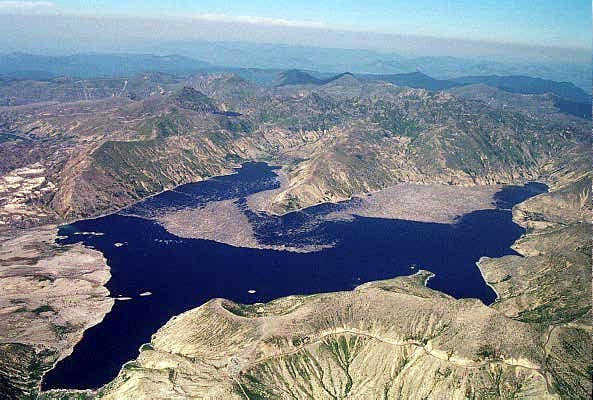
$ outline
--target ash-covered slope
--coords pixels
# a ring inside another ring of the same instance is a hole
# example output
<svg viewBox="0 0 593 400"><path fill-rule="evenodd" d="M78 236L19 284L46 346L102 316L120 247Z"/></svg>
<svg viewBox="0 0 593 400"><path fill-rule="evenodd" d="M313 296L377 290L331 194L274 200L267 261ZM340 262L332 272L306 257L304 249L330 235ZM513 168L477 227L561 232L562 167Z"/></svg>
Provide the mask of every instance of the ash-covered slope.
<svg viewBox="0 0 593 400"><path fill-rule="evenodd" d="M591 334L591 175L587 167L578 174L567 176L563 174L554 175L556 188L551 192L534 197L516 206L513 211L514 219L527 229L527 233L515 243L514 248L524 257L508 256L498 259L482 259L479 264L485 278L499 294L499 299L492 307L512 319L540 326L543 333L542 342L546 357L545 367L555 390L565 399L585 399L591 396L591 372L593 368Z"/></svg>
<svg viewBox="0 0 593 400"><path fill-rule="evenodd" d="M498 391L502 394L530 395L534 398L552 398L547 391L545 375L538 371L543 353L531 345L538 338L537 330L526 324L510 320L474 300L458 301L422 286L428 273L421 273L415 276L368 284L349 292L285 298L261 305L245 306L222 300L214 300L197 309L182 314L163 327L144 348L138 359L125 365L117 378L100 392L103 399L160 398L181 398L187 396L206 398L318 399L357 398L420 399L430 394L436 398L464 398L471 394L479 396Z"/></svg>

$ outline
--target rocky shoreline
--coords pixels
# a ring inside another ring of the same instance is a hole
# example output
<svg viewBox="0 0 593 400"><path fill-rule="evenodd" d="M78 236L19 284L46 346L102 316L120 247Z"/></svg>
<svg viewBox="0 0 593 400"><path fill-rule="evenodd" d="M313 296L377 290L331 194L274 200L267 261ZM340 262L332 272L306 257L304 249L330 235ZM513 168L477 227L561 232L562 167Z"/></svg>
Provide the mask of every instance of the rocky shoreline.
<svg viewBox="0 0 593 400"><path fill-rule="evenodd" d="M58 361L68 356L88 328L99 323L110 310L114 302L105 286L111 275L105 259L100 252L79 244L67 246L56 245L57 226L49 225L20 232L17 237L1 237L0 242L0 328L0 354L0 374L2 385L0 393L18 393L31 396L38 391L41 375ZM28 354L29 362L23 362L18 371L12 371L9 348L19 347L20 351Z"/></svg>

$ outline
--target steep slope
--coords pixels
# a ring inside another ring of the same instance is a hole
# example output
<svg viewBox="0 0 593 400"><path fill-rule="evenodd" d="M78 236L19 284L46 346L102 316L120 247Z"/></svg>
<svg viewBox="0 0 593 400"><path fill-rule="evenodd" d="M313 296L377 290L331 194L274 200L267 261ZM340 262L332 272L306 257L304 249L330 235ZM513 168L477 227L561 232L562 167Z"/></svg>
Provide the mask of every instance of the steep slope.
<svg viewBox="0 0 593 400"><path fill-rule="evenodd" d="M266 89L254 83L235 74L227 73L222 74L205 74L192 76L187 81L187 85L205 94L220 103L222 110L225 111L229 108L237 112L244 113L248 113L252 108L254 103L261 101L262 97L267 95Z"/></svg>
<svg viewBox="0 0 593 400"><path fill-rule="evenodd" d="M541 116L542 118L553 119L565 118L569 115L586 119L591 119L591 103L580 103L560 98L550 93L540 94L527 94L511 92L498 88L480 83L462 86L458 86L447 89L448 92L456 96L482 101L492 107L497 108L517 111L518 112Z"/></svg>
<svg viewBox="0 0 593 400"><path fill-rule="evenodd" d="M11 140L1 144L1 151L12 155L17 148L24 148L20 157L14 159L12 169L39 163L38 169L44 171L37 179L43 179L51 183L53 189L42 200L55 212L54 217L65 218L96 214L128 205L135 200L187 182L200 180L206 177L230 173L233 166L250 152L251 145L244 141L251 125L239 115L222 112L215 101L191 88L185 88L173 95L157 95L141 101L117 98L88 102L76 102L63 105L34 105L8 109L4 115L10 131L25 132L18 140Z"/></svg>
<svg viewBox="0 0 593 400"><path fill-rule="evenodd" d="M481 100L491 105L508 106L515 108L519 111L536 111L547 113L558 110L563 113L576 116L580 118L591 119L591 96L580 88L569 82L561 82L524 76L501 76L495 75L473 76L466 76L450 79L441 80L433 78L420 72L386 75L361 74L357 76L363 79L371 81L384 81L399 86L432 90L446 90L454 94ZM550 98L553 104L543 106L548 110L541 109L540 103L549 103ZM548 98L534 100L534 95L540 95Z"/></svg>
<svg viewBox="0 0 593 400"><path fill-rule="evenodd" d="M591 373L593 366L591 355L591 191L591 172L586 172L576 177L560 176L555 191L534 197L515 207L513 213L515 220L528 229L528 233L514 244L514 249L526 257L508 256L498 259L482 259L479 266L487 280L500 295L493 307L512 319L540 325L545 328L546 367L553 380L554 388L566 398L589 398L591 393Z"/></svg>
<svg viewBox="0 0 593 400"><path fill-rule="evenodd" d="M297 70L289 70L282 73L278 78L278 82L275 86L298 85L308 85L306 84L318 85L324 82L320 79L316 78L309 74L303 71Z"/></svg>
<svg viewBox="0 0 593 400"><path fill-rule="evenodd" d="M99 398L112 399L155 398L182 398L186 396L205 398L319 399L352 398L420 399L428 395L438 398L484 398L487 394L518 395L534 398L553 398L548 392L545 375L540 372L543 352L532 344L538 341L538 331L527 324L510 320L474 300L458 301L422 286L429 273L424 272L415 276L368 284L348 292L279 299L268 304L245 306L222 300L215 300L175 318L157 332L136 361L126 364L118 377L99 392ZM482 343L496 343L486 347Z"/></svg>
<svg viewBox="0 0 593 400"><path fill-rule="evenodd" d="M587 123L564 121L543 122L541 118L508 111L485 108L482 102L464 101L450 95L411 89L399 89L389 85L365 85L340 87L341 98L332 97L333 90L325 86L297 97L285 100L287 117L277 121L303 136L310 138L310 151L298 155L304 159L289 169L289 188L278 196L277 203L282 206L308 206L320 201L332 201L345 199L356 193L379 189L397 182L423 182L471 185L489 183L507 183L545 177L546 173L544 166L558 157L558 148L572 149L588 142ZM315 111L303 115L300 110L308 104L317 104ZM346 99L344 93L350 93L352 97Z"/></svg>

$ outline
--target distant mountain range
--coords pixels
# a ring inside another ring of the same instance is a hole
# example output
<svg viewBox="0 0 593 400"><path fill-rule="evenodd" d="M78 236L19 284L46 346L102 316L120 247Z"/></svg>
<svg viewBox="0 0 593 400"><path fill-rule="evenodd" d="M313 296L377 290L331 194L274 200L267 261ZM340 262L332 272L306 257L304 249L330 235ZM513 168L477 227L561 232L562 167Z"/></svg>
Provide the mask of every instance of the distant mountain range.
<svg viewBox="0 0 593 400"><path fill-rule="evenodd" d="M559 82L538 78L534 78L526 76L503 76L492 75L488 76L472 76L456 78L452 81L459 84L455 86L480 83L499 88L509 92L529 94L535 94L552 93L562 98L568 99L577 102L591 102L591 96L583 90L568 82Z"/></svg>
<svg viewBox="0 0 593 400"><path fill-rule="evenodd" d="M323 85L338 79L346 75L354 76L359 79L369 81L384 81L395 85L435 91L473 85L484 85L510 93L523 94L551 94L557 97L555 106L567 113L581 117L591 118L591 96L583 90L569 82L559 82L525 76L471 76L445 80L436 79L420 72L384 75L370 74L359 74L355 75L348 73L339 74L325 79L318 78L306 72L297 70L290 70L281 74L277 86L298 85Z"/></svg>
<svg viewBox="0 0 593 400"><path fill-rule="evenodd" d="M279 82L275 86L279 87L283 86L294 85L305 85L309 84L316 85L323 85L331 82L345 76L353 76L353 74L347 72L336 75L330 77L325 79L321 79L314 76L306 72L298 70L290 70L281 73L278 80Z"/></svg>
<svg viewBox="0 0 593 400"><path fill-rule="evenodd" d="M591 118L591 95L572 83L516 75L504 76L495 75L475 76L464 76L451 79L437 79L419 71L397 74L355 74L348 72L337 74L295 69L285 70L223 67L177 55L162 56L143 54L116 55L112 54L84 54L68 56L42 56L16 53L0 56L0 105L15 105L46 101L63 101L86 100L125 95L142 98L154 93L179 89L188 77L197 74L220 72L230 72L255 84L280 88L293 85L308 85L321 86L345 77L368 82L381 81L400 86L436 91L475 85L484 85L514 94L537 95L550 94L554 96L554 106L562 112L585 118ZM467 96L484 100L484 91L475 88L479 93L462 92ZM36 81L33 91L26 81ZM522 102L515 98L510 103Z"/></svg>
<svg viewBox="0 0 593 400"><path fill-rule="evenodd" d="M451 79L459 76L474 75L523 75L573 83L590 93L591 89L591 63L577 63L570 59L560 62L530 62L510 60L444 56L415 56L361 49L327 48L308 46L296 46L276 44L237 42L176 41L165 43L157 43L140 49L143 53L160 54L174 53L205 61L212 64L238 68L250 68L284 70L312 70L326 73L348 71L358 74L398 74L413 71L421 71L426 74L441 79Z"/></svg>
<svg viewBox="0 0 593 400"><path fill-rule="evenodd" d="M60 56L34 55L22 53L0 54L0 76L24 79L49 79L60 76L67 76L83 78L129 76L137 73L158 72L176 75L189 75L201 72L232 72L259 84L277 84L278 74L287 70L287 81L312 78L298 77L300 71L306 71L313 77L322 81L332 77L335 72L348 71L366 79L387 81L396 84L432 90L442 90L462 84L483 83L510 91L531 88L531 93L553 92L572 101L584 102L590 91L591 71L568 64L563 66L510 66L494 62L464 60L452 57L421 57L411 59L364 50L322 49L295 49L291 47L256 45L248 46L249 52L237 44L227 46L198 44L193 53L187 49L182 53L190 55L116 54L80 54ZM575 85L582 90L577 98L572 98ZM254 53L264 61L249 63ZM566 82L551 84L552 80Z"/></svg>
<svg viewBox="0 0 593 400"><path fill-rule="evenodd" d="M21 53L0 54L0 75L24 79L48 79L60 76L72 76L81 78L102 77L113 77L130 75L145 72L158 72L179 75L185 75L215 69L211 64L190 58L177 55L159 56L147 54L136 54L132 55L120 54L82 54L63 56L32 55Z"/></svg>
<svg viewBox="0 0 593 400"><path fill-rule="evenodd" d="M323 85L345 76L351 76L366 81L384 81L396 85L435 91L470 85L483 84L509 93L528 94L541 94L550 93L557 97L555 106L567 113L586 118L591 118L591 96L573 83L556 81L519 75L483 75L464 76L448 79L436 79L420 71L396 74L343 73L338 75L316 71L267 69L235 68L214 65L210 63L183 56L173 55L162 56L147 54L83 54L64 56L33 55L21 53L0 54L0 85L10 85L11 80L55 81L61 77L72 77L86 79L125 77L148 73L152 74L148 79L153 82L149 89L139 89L138 85L147 86L136 79L132 84L136 89L134 95L140 90L149 93L158 90L163 80L163 74L182 77L198 73L231 72L257 84L279 87L293 85ZM90 95L86 89L81 92L85 95L81 99L104 97L118 93L120 82L104 81L99 86L109 88ZM45 95L42 90L35 92L27 91L40 98L36 101L43 101ZM67 100L67 92L60 101ZM0 104L13 104L7 100ZM155 79L155 72L162 75ZM53 96L45 96L49 101ZM63 86L63 80L58 84ZM73 81L69 85L75 85Z"/></svg>
<svg viewBox="0 0 593 400"><path fill-rule="evenodd" d="M379 80L391 83L398 86L404 86L416 88L421 88L429 90L441 90L448 89L455 86L459 86L459 84L451 80L442 80L433 78L421 72L417 71L416 72L397 74L380 75L374 74L365 74L360 76L369 80Z"/></svg>

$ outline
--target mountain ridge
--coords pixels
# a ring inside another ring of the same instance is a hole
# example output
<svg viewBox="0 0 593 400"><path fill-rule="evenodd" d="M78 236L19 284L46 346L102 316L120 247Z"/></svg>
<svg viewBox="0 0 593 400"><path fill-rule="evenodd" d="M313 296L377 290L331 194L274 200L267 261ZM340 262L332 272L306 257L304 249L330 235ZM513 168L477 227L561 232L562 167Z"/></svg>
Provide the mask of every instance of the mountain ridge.
<svg viewBox="0 0 593 400"><path fill-rule="evenodd" d="M191 80L198 90L179 83L161 93L134 100L129 95L82 102L11 107L9 111L0 112L0 121L6 140L0 144L0 151L6 154L3 168L22 168L37 162L46 163L46 177L52 186L51 192L39 198L41 209L67 219L107 212L146 196L184 183L230 172L240 161L265 160L286 165L289 184L273 201L273 212L282 213L324 202L345 200L355 194L380 189L397 182L418 182L469 185L488 183L514 183L546 176L546 164L559 162L558 149L572 151L588 142L587 123L566 118L542 119L538 116L485 106L484 102L459 98L447 93L399 87L381 82L355 80L346 74L325 84L308 87L289 86L270 88L254 85L226 73ZM31 109L44 110L31 114Z"/></svg>
<svg viewBox="0 0 593 400"><path fill-rule="evenodd" d="M347 76L354 77L354 74L347 72L340 73L333 76L325 79L317 78L310 74L304 71L298 70L289 70L279 75L279 83L273 86L279 87L291 85L305 85L309 84L314 85L324 85L332 82L339 79Z"/></svg>

